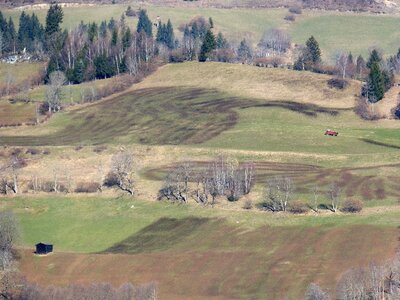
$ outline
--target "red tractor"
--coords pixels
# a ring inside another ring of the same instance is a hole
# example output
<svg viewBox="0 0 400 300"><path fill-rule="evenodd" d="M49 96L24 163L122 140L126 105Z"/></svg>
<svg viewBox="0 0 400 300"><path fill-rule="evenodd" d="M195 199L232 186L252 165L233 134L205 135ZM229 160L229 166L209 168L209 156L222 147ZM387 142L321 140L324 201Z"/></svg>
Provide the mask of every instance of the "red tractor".
<svg viewBox="0 0 400 300"><path fill-rule="evenodd" d="M338 132L328 129L326 130L324 135L334 136L338 136Z"/></svg>

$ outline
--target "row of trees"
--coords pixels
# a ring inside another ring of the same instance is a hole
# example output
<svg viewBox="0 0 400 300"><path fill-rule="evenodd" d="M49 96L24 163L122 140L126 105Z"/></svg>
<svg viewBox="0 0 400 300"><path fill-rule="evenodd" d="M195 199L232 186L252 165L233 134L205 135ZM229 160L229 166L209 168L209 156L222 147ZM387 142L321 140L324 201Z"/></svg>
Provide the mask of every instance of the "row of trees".
<svg viewBox="0 0 400 300"><path fill-rule="evenodd" d="M337 285L336 298L331 298L328 292L324 291L321 287L314 283L312 283L308 286L305 297L306 300L328 300L332 299L345 300L393 300L400 299L400 253L397 253L394 259L386 264L382 265L372 264L366 267L356 268L351 269L342 275Z"/></svg>
<svg viewBox="0 0 400 300"><path fill-rule="evenodd" d="M133 155L130 151L124 150L118 152L112 156L110 170L104 178L103 171L103 165L99 162L98 169L99 176L97 181L87 182L80 182L73 184L72 176L68 170L56 163L51 169L52 176L51 180L44 180L40 176L32 175L28 183L28 188L34 192L40 192L40 191L57 193L62 192L86 192L91 193L101 191L103 186L108 187L115 187L134 196L136 189L135 185L136 167L136 163ZM27 166L26 160L24 159L22 151L14 151L8 161L0 166L0 194L17 194L21 192L20 181L20 175L24 167ZM36 154L39 151L31 147L28 152ZM99 146L95 151L104 151Z"/></svg>
<svg viewBox="0 0 400 300"><path fill-rule="evenodd" d="M309 190L311 197L310 204L294 199L296 188L295 184L290 177L282 176L284 177L277 177L269 179L266 184L264 190L263 202L261 204L261 209L265 210L269 210L273 212L284 211L290 211L294 213L303 213L307 211L311 208L314 212L318 212L321 204L320 200L324 194L331 205L326 207L333 212L340 210L353 213L361 211L363 207L362 201L354 199L350 199L342 200L342 189L335 183L331 184L326 191L324 191L316 185L312 186Z"/></svg>
<svg viewBox="0 0 400 300"><path fill-rule="evenodd" d="M169 170L163 186L159 192L158 200L166 200L181 203L187 203L191 197L198 203L205 206L209 204L214 205L217 197L222 196L226 197L230 201L236 201L251 191L255 181L255 167L253 163L239 164L238 161L220 156L206 166L201 166L188 162L184 162Z"/></svg>

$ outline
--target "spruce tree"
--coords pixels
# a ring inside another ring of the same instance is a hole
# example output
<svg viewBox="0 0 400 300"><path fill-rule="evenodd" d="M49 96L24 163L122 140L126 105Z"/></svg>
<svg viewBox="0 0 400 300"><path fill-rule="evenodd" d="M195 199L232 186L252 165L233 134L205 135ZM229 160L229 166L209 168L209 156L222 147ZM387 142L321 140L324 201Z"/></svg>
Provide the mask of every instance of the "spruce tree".
<svg viewBox="0 0 400 300"><path fill-rule="evenodd" d="M321 53L318 42L316 40L313 35L307 40L306 45L306 55L305 60L313 64L318 64L321 60Z"/></svg>
<svg viewBox="0 0 400 300"><path fill-rule="evenodd" d="M63 20L63 12L61 7L57 4L54 5L51 5L47 13L46 20L46 25L45 30L46 36L50 36L55 33L61 31L60 23L61 24Z"/></svg>
<svg viewBox="0 0 400 300"><path fill-rule="evenodd" d="M246 62L251 59L252 55L252 53L251 49L249 45L245 39L243 39L240 44L238 48L238 57L243 61L241 62Z"/></svg>
<svg viewBox="0 0 400 300"><path fill-rule="evenodd" d="M140 10L139 14L139 18L137 26L137 32L139 33L143 31L145 32L148 37L152 37L152 23L147 15L147 14L146 10Z"/></svg>
<svg viewBox="0 0 400 300"><path fill-rule="evenodd" d="M370 71L367 82L368 88L368 101L372 103L378 102L382 99L384 95L385 87L384 77L382 73L378 62L376 61L372 63L370 67Z"/></svg>
<svg viewBox="0 0 400 300"><path fill-rule="evenodd" d="M212 52L212 51L216 49L216 43L214 35L211 30L208 30L204 38L203 43L201 47L199 58L200 63L201 62L205 62L209 57Z"/></svg>
<svg viewBox="0 0 400 300"><path fill-rule="evenodd" d="M175 40L172 23L171 22L169 18L165 29L166 33L166 38L165 42L168 48L173 49L175 45Z"/></svg>
<svg viewBox="0 0 400 300"><path fill-rule="evenodd" d="M115 27L112 33L111 44L111 46L116 46L118 42L118 29L116 28Z"/></svg>
<svg viewBox="0 0 400 300"><path fill-rule="evenodd" d="M81 59L76 62L75 67L73 71L73 83L75 84L79 84L83 82L84 80L85 74L85 70L86 68L84 63L82 59Z"/></svg>
<svg viewBox="0 0 400 300"><path fill-rule="evenodd" d="M9 42L10 42L8 51L13 52L17 51L16 50L17 40L17 36L15 26L13 21L10 16L8 24L8 30Z"/></svg>
<svg viewBox="0 0 400 300"><path fill-rule="evenodd" d="M216 41L216 45L217 49L221 49L228 48L229 46L228 42L227 41L224 37L222 33L220 33L222 32L218 33Z"/></svg>
<svg viewBox="0 0 400 300"><path fill-rule="evenodd" d="M130 46L132 38L132 34L130 28L128 27L125 31L122 37L122 43L124 51Z"/></svg>
<svg viewBox="0 0 400 300"><path fill-rule="evenodd" d="M375 49L373 49L370 55L369 59L367 63L367 67L370 68L375 63L381 64L382 58L378 51Z"/></svg>

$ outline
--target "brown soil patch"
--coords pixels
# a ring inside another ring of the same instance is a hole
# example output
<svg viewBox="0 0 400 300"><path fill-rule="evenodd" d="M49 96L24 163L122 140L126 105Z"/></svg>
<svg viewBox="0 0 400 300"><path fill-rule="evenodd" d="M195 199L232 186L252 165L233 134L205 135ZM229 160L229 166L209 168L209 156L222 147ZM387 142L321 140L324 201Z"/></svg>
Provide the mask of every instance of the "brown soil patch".
<svg viewBox="0 0 400 300"><path fill-rule="evenodd" d="M72 282L88 284L94 282L110 282L116 286L128 281L138 284L153 281L159 282L159 299L281 299L287 296L293 299L303 298L305 287L311 282L317 282L332 292L341 274L350 267L365 265L372 261L381 263L393 256L398 246L399 229L357 225L335 228L325 226L308 228L300 227L262 227L255 230L243 232L218 220L183 220L183 223L172 219L161 219L130 238L133 249L122 249L136 254L126 254L116 251L112 254L91 254L59 253L46 257L35 257L29 249L21 252L20 268L29 280L45 286L52 285L65 285ZM160 241L156 250L152 242L169 230L174 230L172 226L177 225L177 232L187 232L174 243L166 239ZM188 231L185 227L188 221L192 226ZM168 224L164 230L163 224Z"/></svg>

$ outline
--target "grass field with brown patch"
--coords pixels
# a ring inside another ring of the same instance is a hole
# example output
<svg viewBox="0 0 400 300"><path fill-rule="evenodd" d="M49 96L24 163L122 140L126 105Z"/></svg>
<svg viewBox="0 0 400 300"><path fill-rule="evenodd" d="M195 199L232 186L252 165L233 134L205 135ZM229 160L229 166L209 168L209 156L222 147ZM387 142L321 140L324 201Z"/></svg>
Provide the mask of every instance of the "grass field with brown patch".
<svg viewBox="0 0 400 300"><path fill-rule="evenodd" d="M341 273L351 266L367 265L370 261L383 262L391 257L398 246L399 230L396 226L396 212L376 210L365 215L317 216L282 216L265 213L225 212L218 209L201 209L189 206L179 206L162 203L149 203L125 198L117 199L97 198L78 199L58 197L53 199L47 198L16 199L7 202L6 207L14 207L21 221L26 246L32 246L34 240L45 240L55 243L55 253L45 257L37 257L27 248L21 253L20 268L29 280L47 286L51 284L62 285L74 282L87 283L108 281L117 286L129 280L135 283L158 282L160 299L252 299L281 299L286 296L296 299L301 298L308 283L315 281L332 292ZM70 253L88 247L97 253L88 254ZM226 216L226 220L220 218Z"/></svg>

